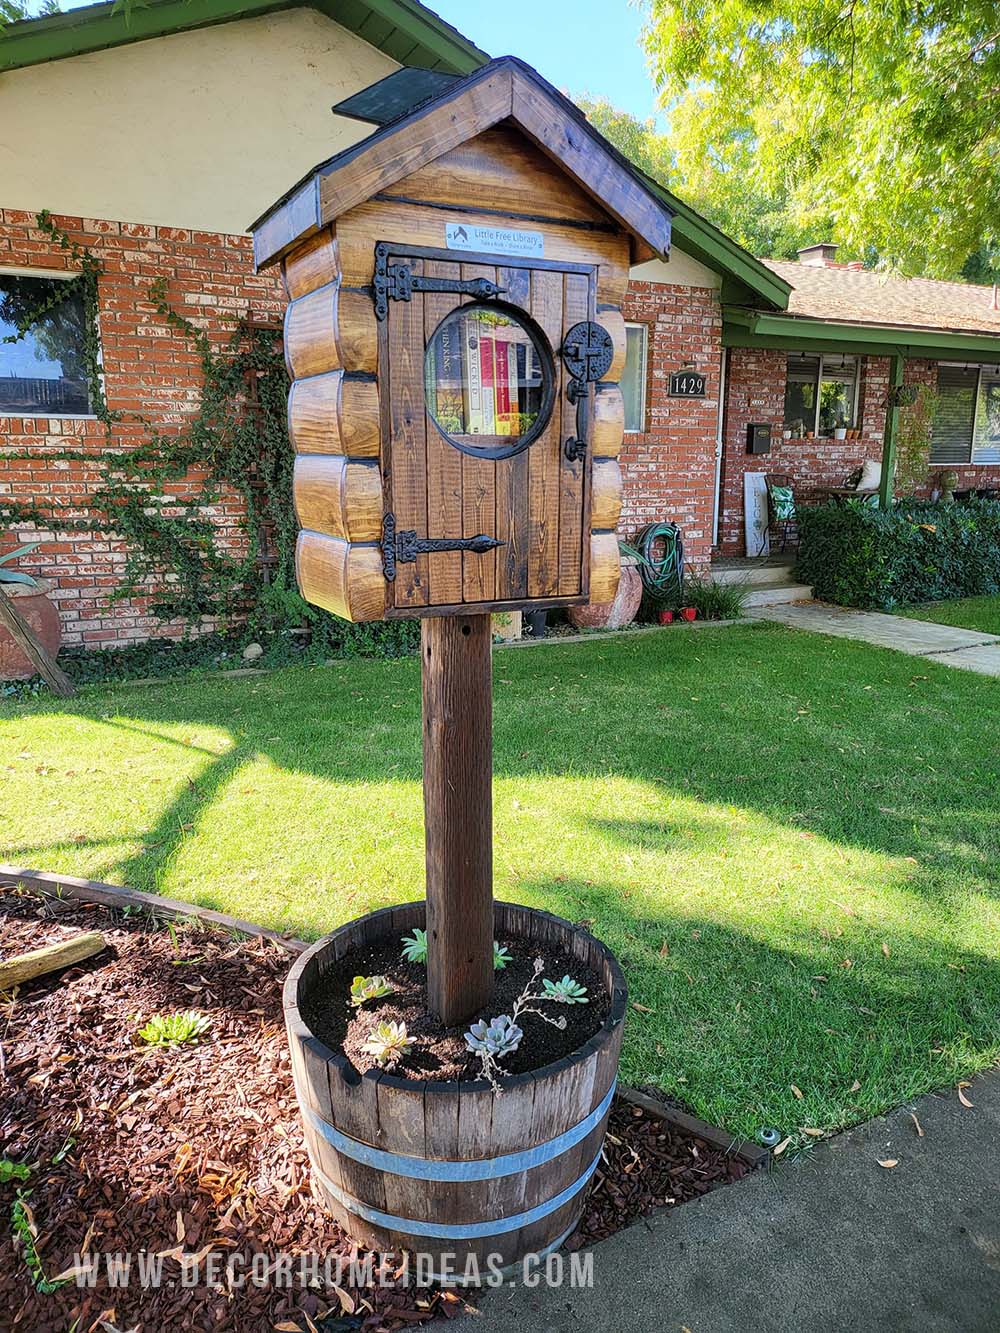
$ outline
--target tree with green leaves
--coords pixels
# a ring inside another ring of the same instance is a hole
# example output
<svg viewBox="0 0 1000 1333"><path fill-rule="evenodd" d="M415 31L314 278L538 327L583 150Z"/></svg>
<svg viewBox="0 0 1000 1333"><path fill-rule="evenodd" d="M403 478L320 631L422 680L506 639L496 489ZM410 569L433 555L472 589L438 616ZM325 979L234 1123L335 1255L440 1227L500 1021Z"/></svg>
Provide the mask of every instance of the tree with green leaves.
<svg viewBox="0 0 1000 1333"><path fill-rule="evenodd" d="M979 279L1000 267L1000 15L994 0L661 0L648 0L643 40L667 114L682 181L701 163L726 177L725 191L785 200L789 224L814 241L831 239L828 223L848 252L905 272L949 278L959 276L972 256Z"/></svg>
<svg viewBox="0 0 1000 1333"><path fill-rule="evenodd" d="M693 148L698 124L688 118L697 111L692 102L683 101L674 108L670 133L659 133L653 120L642 121L603 98L580 96L576 100L590 122L642 171L671 190L751 252L760 256L795 258L797 249L815 240L815 224L797 224L789 214L787 189L780 183L767 187L751 179L745 144L737 143L707 154ZM828 219L823 235L833 224Z"/></svg>

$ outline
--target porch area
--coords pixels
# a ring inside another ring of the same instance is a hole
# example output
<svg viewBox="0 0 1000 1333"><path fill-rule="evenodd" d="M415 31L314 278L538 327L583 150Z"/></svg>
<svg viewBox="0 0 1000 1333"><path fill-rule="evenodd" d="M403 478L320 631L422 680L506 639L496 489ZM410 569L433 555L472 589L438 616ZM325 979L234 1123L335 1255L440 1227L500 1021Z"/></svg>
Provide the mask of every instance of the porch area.
<svg viewBox="0 0 1000 1333"><path fill-rule="evenodd" d="M715 583L744 585L748 589L745 604L746 609L812 600L812 588L799 582L794 577L794 553L783 553L759 557L731 556L724 555L713 558L710 568L710 578Z"/></svg>

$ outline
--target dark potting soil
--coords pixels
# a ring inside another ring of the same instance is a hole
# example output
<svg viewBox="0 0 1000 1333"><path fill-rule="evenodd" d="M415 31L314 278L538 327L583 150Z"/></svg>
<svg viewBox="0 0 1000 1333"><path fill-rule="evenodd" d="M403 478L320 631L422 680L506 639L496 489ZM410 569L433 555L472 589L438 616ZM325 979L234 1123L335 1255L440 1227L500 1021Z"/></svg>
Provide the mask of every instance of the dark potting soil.
<svg viewBox="0 0 1000 1333"><path fill-rule="evenodd" d="M557 981L567 975L587 988L587 1004L541 1003L537 1006L554 1019L566 1018L566 1029L560 1029L535 1014L525 1014L518 1022L525 1034L518 1049L501 1062L505 1074L527 1073L571 1054L600 1030L611 1002L599 974L567 953L514 940L502 940L513 960L495 972L496 987L493 1001L470 1020L453 1028L445 1028L428 1012L426 966L401 959L401 942L375 945L356 951L321 977L301 1005L302 1016L312 1032L334 1050L343 1052L360 1073L378 1067L374 1058L362 1048L379 1021L403 1022L415 1044L391 1070L398 1077L440 1081L477 1079L480 1068L478 1058L469 1052L463 1036L473 1021L511 1013L514 1003L534 974L535 959L542 955L545 965L541 977ZM355 1006L349 997L352 980L357 976L384 976L394 990L390 995Z"/></svg>

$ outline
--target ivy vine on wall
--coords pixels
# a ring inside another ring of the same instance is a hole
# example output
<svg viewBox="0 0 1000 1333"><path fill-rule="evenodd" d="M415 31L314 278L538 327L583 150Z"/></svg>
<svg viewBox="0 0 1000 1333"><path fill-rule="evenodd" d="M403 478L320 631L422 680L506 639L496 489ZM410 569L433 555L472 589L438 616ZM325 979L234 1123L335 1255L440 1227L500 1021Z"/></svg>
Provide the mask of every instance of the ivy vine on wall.
<svg viewBox="0 0 1000 1333"><path fill-rule="evenodd" d="M100 360L98 312L102 264L91 251L75 242L45 211L37 216L38 227L67 254L80 273L31 309L22 311L7 342L18 341L61 300L71 295L82 297L85 318L83 356L95 414L104 425L108 446L99 450L69 448L45 451L45 460L80 463L100 474L84 499L43 496L28 503L0 496L0 519L5 527L31 522L59 532L85 533L125 541L126 565L111 600L152 595L151 614L163 620L179 618L193 628L207 616L219 620L246 619L260 631L329 620L302 600L295 588L294 557L296 530L292 500L293 455L287 434L286 413L288 383L278 332L241 319L222 348L214 347L205 332L180 315L168 302L166 277L153 281L148 298L158 314L193 345L199 356L203 382L199 406L178 433L165 433L141 415L111 411L105 395ZM243 500L243 540L234 551L223 544L211 511L229 489ZM115 439L118 426L141 424L144 436L140 444ZM38 461L38 452L5 450L5 459ZM268 560L262 561L261 534L267 534Z"/></svg>

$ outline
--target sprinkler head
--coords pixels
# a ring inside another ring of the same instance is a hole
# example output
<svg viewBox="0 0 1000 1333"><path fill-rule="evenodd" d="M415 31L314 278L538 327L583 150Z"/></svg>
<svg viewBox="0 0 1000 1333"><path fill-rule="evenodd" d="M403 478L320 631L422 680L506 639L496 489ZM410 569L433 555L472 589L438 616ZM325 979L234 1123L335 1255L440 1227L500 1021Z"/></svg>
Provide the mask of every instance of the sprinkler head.
<svg viewBox="0 0 1000 1333"><path fill-rule="evenodd" d="M781 1135L779 1130L773 1127L762 1127L758 1133L759 1140L763 1146L770 1149L775 1147L781 1141Z"/></svg>

